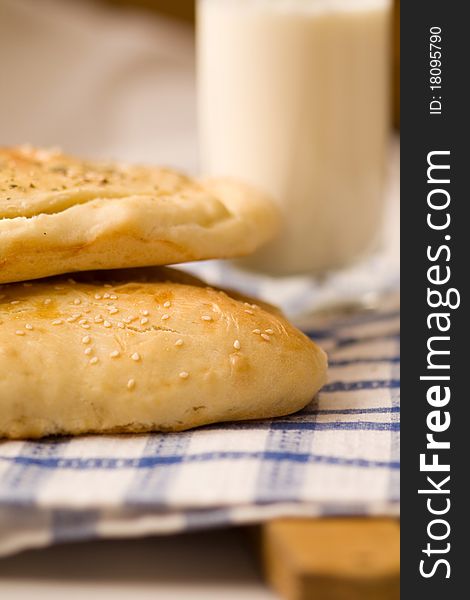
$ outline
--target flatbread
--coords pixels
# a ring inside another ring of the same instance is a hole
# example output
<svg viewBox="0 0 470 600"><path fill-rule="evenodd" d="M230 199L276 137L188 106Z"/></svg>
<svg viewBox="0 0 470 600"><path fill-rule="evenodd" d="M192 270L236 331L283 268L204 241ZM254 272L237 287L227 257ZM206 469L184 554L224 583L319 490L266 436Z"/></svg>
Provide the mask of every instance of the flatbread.
<svg viewBox="0 0 470 600"><path fill-rule="evenodd" d="M227 258L248 254L268 240L277 230L279 216L274 204L261 194L248 186L226 178L208 180L200 182L168 169L77 160L58 151L20 147L11 149L0 149L0 283L18 281L77 271L172 264L210 258Z"/></svg>
<svg viewBox="0 0 470 600"><path fill-rule="evenodd" d="M0 286L0 438L38 438L46 435L160 431L177 431L211 423L281 416L297 411L309 403L325 381L327 365L325 353L307 337L289 323L279 311L266 305L260 306L236 294L206 287L204 283L175 270L163 267L78 274L74 280L62 277Z"/></svg>

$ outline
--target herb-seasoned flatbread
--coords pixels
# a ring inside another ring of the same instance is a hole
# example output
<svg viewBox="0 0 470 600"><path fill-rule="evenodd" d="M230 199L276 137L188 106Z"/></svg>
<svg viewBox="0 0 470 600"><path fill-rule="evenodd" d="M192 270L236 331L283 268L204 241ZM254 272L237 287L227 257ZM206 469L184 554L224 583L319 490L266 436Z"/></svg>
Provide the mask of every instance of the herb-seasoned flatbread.
<svg viewBox="0 0 470 600"><path fill-rule="evenodd" d="M217 179L199 182L171 170L139 166L83 161L56 152L26 147L0 150L0 283L18 281L77 271L171 264L210 258L224 258L248 254L271 237L277 228L278 213L271 201L249 187L228 179Z"/></svg>

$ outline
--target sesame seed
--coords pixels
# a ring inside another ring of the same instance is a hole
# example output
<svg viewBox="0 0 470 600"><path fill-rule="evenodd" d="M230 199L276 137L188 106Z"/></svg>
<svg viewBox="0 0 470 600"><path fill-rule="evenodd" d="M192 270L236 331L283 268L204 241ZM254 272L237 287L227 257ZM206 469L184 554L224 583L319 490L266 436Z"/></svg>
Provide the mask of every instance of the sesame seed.
<svg viewBox="0 0 470 600"><path fill-rule="evenodd" d="M134 315L130 315L128 318L128 321L129 323L137 319L138 317Z"/></svg>
<svg viewBox="0 0 470 600"><path fill-rule="evenodd" d="M107 291L105 294L104 292L103 298L107 299L110 298L110 295Z"/></svg>
<svg viewBox="0 0 470 600"><path fill-rule="evenodd" d="M25 332L21 330L17 330L16 329L15 334L19 336L24 336L25 334Z"/></svg>
<svg viewBox="0 0 470 600"><path fill-rule="evenodd" d="M86 344L90 343L91 339L92 338L88 335L85 335L82 339L82 343Z"/></svg>
<svg viewBox="0 0 470 600"><path fill-rule="evenodd" d="M9 303L12 305L16 305L20 303L20 301L18 300L14 300Z"/></svg>
<svg viewBox="0 0 470 600"><path fill-rule="evenodd" d="M148 316L149 315L149 311L146 309L142 310L141 309L141 314L145 316Z"/></svg>
<svg viewBox="0 0 470 600"><path fill-rule="evenodd" d="M96 357L91 358L89 362L89 363L93 365L93 364L97 364L99 359L95 356Z"/></svg>
<svg viewBox="0 0 470 600"><path fill-rule="evenodd" d="M267 341L270 341L270 336L264 333L262 333L261 335L261 339L262 338Z"/></svg>
<svg viewBox="0 0 470 600"><path fill-rule="evenodd" d="M77 299L74 299L73 303L75 304L73 305L77 305L81 304L81 300L79 298L75 298Z"/></svg>
<svg viewBox="0 0 470 600"><path fill-rule="evenodd" d="M189 377L189 373L185 371L183 371L179 373L179 377L182 379L187 379Z"/></svg>
<svg viewBox="0 0 470 600"><path fill-rule="evenodd" d="M256 304L251 304L251 308L253 309L257 309L260 307Z"/></svg>
<svg viewBox="0 0 470 600"><path fill-rule="evenodd" d="M68 278L67 280L71 285L75 285L77 282L72 278Z"/></svg>
<svg viewBox="0 0 470 600"><path fill-rule="evenodd" d="M81 315L80 314L76 314L66 319L68 323L69 322L73 322L77 320Z"/></svg>
<svg viewBox="0 0 470 600"><path fill-rule="evenodd" d="M60 319L57 319L52 321L52 325L59 325L63 323L64 322Z"/></svg>
<svg viewBox="0 0 470 600"><path fill-rule="evenodd" d="M117 324L118 328L122 328L121 329L125 327L123 322L118 322Z"/></svg>
<svg viewBox="0 0 470 600"><path fill-rule="evenodd" d="M32 283L28 282L23 282L23 287L31 287L32 285Z"/></svg>
<svg viewBox="0 0 470 600"><path fill-rule="evenodd" d="M88 319L84 318L82 319L80 319L79 322L80 325L83 325L87 323Z"/></svg>
<svg viewBox="0 0 470 600"><path fill-rule="evenodd" d="M128 324L132 321L127 317L123 319L123 322Z"/></svg>
<svg viewBox="0 0 470 600"><path fill-rule="evenodd" d="M44 300L44 304L47 305L51 303L53 301L49 298L47 298Z"/></svg>
<svg viewBox="0 0 470 600"><path fill-rule="evenodd" d="M94 295L95 299L99 300L103 297L101 295L97 293L97 294Z"/></svg>
<svg viewBox="0 0 470 600"><path fill-rule="evenodd" d="M270 328L266 329L265 328L265 332L268 334L272 334L270 335L274 334L274 330Z"/></svg>
<svg viewBox="0 0 470 600"><path fill-rule="evenodd" d="M80 326L84 329L89 329L90 327L90 325L88 324L84 324Z"/></svg>
<svg viewBox="0 0 470 600"><path fill-rule="evenodd" d="M134 388L136 383L135 380L136 379L129 379L127 383L127 388L130 390Z"/></svg>
<svg viewBox="0 0 470 600"><path fill-rule="evenodd" d="M115 314L119 312L119 310L115 307L113 307L109 309L109 313L111 314Z"/></svg>
<svg viewBox="0 0 470 600"><path fill-rule="evenodd" d="M149 319L145 317L143 317L140 321L141 325L144 325L148 323L149 321Z"/></svg>
<svg viewBox="0 0 470 600"><path fill-rule="evenodd" d="M97 315L96 317L95 315L94 321L97 323L102 323L103 321L103 319L101 315Z"/></svg>
<svg viewBox="0 0 470 600"><path fill-rule="evenodd" d="M54 289L58 291L62 290L65 288L62 286L57 286L59 285L55 286L54 285Z"/></svg>
<svg viewBox="0 0 470 600"><path fill-rule="evenodd" d="M109 298L115 300L113 299L117 299L117 295L113 294L112 293L109 297Z"/></svg>
<svg viewBox="0 0 470 600"><path fill-rule="evenodd" d="M33 330L33 326L30 324L25 324L25 329L29 330Z"/></svg>
<svg viewBox="0 0 470 600"><path fill-rule="evenodd" d="M254 329L252 332L252 333L257 334L261 334L261 330L259 329Z"/></svg>
<svg viewBox="0 0 470 600"><path fill-rule="evenodd" d="M203 315L201 318L202 320L207 321L212 321L212 317L208 315Z"/></svg>
<svg viewBox="0 0 470 600"><path fill-rule="evenodd" d="M111 352L109 356L112 358L116 358L120 356L120 352L117 350L115 350Z"/></svg>
<svg viewBox="0 0 470 600"><path fill-rule="evenodd" d="M251 315L254 315L254 312L253 311L249 309L245 309L244 312Z"/></svg>
<svg viewBox="0 0 470 600"><path fill-rule="evenodd" d="M182 346L184 342L182 339L178 339L175 343L175 346Z"/></svg>
<svg viewBox="0 0 470 600"><path fill-rule="evenodd" d="M161 318L162 322L163 320L167 320L171 317L170 316L169 314L163 314Z"/></svg>
<svg viewBox="0 0 470 600"><path fill-rule="evenodd" d="M103 287L107 288L111 288L113 286L110 284L103 284Z"/></svg>
<svg viewBox="0 0 470 600"><path fill-rule="evenodd" d="M237 350L239 350L241 346L239 340L235 340L233 344L233 347Z"/></svg>
<svg viewBox="0 0 470 600"><path fill-rule="evenodd" d="M141 357L140 357L139 353L136 352L131 355L131 359L135 361L140 361Z"/></svg>
<svg viewBox="0 0 470 600"><path fill-rule="evenodd" d="M104 327L109 328L113 325L108 321L106 319L103 323Z"/></svg>
<svg viewBox="0 0 470 600"><path fill-rule="evenodd" d="M171 306L171 302L169 301L165 301L167 302L164 302L163 306L166 308L169 308Z"/></svg>
<svg viewBox="0 0 470 600"><path fill-rule="evenodd" d="M92 349L93 348L89 347L85 349L84 352L85 355L88 355L92 353Z"/></svg>

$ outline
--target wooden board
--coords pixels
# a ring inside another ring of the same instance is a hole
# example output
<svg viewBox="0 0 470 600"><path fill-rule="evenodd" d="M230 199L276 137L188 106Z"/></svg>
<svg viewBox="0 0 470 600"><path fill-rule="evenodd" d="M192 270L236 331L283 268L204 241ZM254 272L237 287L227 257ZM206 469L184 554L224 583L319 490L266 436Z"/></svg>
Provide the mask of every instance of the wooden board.
<svg viewBox="0 0 470 600"><path fill-rule="evenodd" d="M268 583L286 600L399 600L399 525L396 520L383 518L324 518L320 519L284 519L271 521L260 527L258 543L263 569Z"/></svg>

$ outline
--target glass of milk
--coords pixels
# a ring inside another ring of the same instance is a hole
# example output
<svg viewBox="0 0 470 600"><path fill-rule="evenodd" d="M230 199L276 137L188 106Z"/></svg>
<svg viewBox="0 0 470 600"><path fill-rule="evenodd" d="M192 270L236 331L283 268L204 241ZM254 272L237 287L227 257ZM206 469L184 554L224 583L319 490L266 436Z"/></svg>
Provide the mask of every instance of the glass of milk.
<svg viewBox="0 0 470 600"><path fill-rule="evenodd" d="M229 175L245 180L270 193L284 212L283 229L277 238L254 255L240 261L244 266L274 275L321 274L348 264L367 253L376 244L383 216L385 163L389 139L389 59L391 0L198 0L197 46L199 113L202 167L203 175Z"/></svg>

